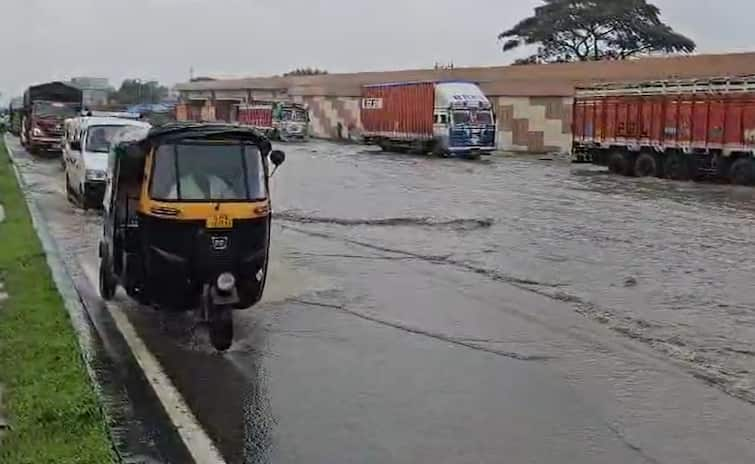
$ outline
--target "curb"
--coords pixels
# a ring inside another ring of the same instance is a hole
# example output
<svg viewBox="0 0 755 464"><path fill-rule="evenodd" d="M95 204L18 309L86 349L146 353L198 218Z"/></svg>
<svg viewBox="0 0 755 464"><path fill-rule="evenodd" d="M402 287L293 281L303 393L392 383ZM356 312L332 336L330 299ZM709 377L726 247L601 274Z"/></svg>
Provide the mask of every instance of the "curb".
<svg viewBox="0 0 755 464"><path fill-rule="evenodd" d="M42 215L35 202L28 193L28 187L17 165L17 159L13 151L9 146L7 136L2 137L18 184L24 197L32 222L33 227L36 232L42 246L48 266L51 272L54 283L62 299L76 334L82 359L106 423L112 448L118 462L123 462L123 458L115 447L111 429L112 417L103 406L107 400L96 378L92 355L94 343L91 322L88 317L72 278L61 257L55 241L51 236Z"/></svg>

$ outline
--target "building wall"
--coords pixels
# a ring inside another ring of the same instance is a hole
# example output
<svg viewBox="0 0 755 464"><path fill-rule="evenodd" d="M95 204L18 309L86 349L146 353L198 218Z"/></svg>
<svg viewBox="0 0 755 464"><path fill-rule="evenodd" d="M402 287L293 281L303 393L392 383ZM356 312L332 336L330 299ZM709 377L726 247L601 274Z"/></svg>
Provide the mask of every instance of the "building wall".
<svg viewBox="0 0 755 464"><path fill-rule="evenodd" d="M108 102L108 90L92 89L82 89L82 102L84 106L93 106L106 105Z"/></svg>
<svg viewBox="0 0 755 464"><path fill-rule="evenodd" d="M509 151L541 153L546 152L554 152L565 153L569 152L572 139L571 130L573 97L507 97L490 97L496 104L497 123L498 127L497 142L499 149Z"/></svg>
<svg viewBox="0 0 755 464"><path fill-rule="evenodd" d="M336 138L340 122L343 138L357 138L361 128L359 115L360 107L358 96L362 85L387 82L458 79L478 82L494 104L498 118L498 145L501 150L541 152L567 152L571 144L571 110L575 87L603 82L696 78L715 76L755 75L755 53L700 55L648 58L635 60L476 68L458 68L451 70L417 70L261 78L227 79L181 84L177 87L184 98L211 97L213 90L220 99L222 91L234 95L245 94L255 99L291 100L309 105L312 121L312 134L318 137Z"/></svg>
<svg viewBox="0 0 755 464"><path fill-rule="evenodd" d="M360 109L360 97L354 97L295 96L291 99L296 103L301 103L307 105L310 115L310 127L311 135L322 138L333 139L338 138L338 125L341 124L341 138L346 139L356 139L361 132Z"/></svg>

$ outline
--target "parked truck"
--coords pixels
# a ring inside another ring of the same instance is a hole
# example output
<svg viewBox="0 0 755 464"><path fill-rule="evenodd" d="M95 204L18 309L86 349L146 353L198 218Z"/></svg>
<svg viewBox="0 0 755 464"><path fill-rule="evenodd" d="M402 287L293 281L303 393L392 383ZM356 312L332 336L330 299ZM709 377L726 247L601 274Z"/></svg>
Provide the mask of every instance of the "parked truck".
<svg viewBox="0 0 755 464"><path fill-rule="evenodd" d="M577 89L573 117L573 139L572 161L606 165L611 172L634 176L656 176L679 180L711 178L743 185L755 185L755 76L693 80L671 80L630 84L607 84Z"/></svg>
<svg viewBox="0 0 755 464"><path fill-rule="evenodd" d="M294 140L303 141L309 139L309 113L305 106L297 103L256 101L249 103L237 105L236 114L236 119L238 123L256 128L260 130L273 140L290 141Z"/></svg>
<svg viewBox="0 0 755 464"><path fill-rule="evenodd" d="M491 103L475 83L458 81L432 82L411 82L370 85L362 87L361 116L365 143L377 145L385 150L398 151L409 151L422 154L431 153L438 156L454 156L474 158L489 154L496 149L495 135L496 125Z"/></svg>
<svg viewBox="0 0 755 464"><path fill-rule="evenodd" d="M82 96L82 90L61 82L53 82L30 87L24 94L22 119L20 136L22 144L32 153L51 152L60 153L63 133L63 124L66 119L77 116L81 110Z"/></svg>

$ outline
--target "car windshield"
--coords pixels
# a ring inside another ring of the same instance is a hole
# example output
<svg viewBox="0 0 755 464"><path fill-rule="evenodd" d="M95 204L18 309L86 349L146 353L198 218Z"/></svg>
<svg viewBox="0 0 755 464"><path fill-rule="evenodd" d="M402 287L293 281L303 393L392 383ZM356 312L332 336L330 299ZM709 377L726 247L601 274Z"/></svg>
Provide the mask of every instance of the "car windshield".
<svg viewBox="0 0 755 464"><path fill-rule="evenodd" d="M111 143L115 135L123 129L123 126L91 126L87 131L86 145L85 147L86 151L91 152L107 153L110 149Z"/></svg>
<svg viewBox="0 0 755 464"><path fill-rule="evenodd" d="M478 124L491 124L493 120L492 118L492 114L488 111L479 111L475 113L475 122Z"/></svg>
<svg viewBox="0 0 755 464"><path fill-rule="evenodd" d="M453 123L456 125L465 125L470 123L471 119L471 115L469 111L454 111L453 116Z"/></svg>
<svg viewBox="0 0 755 464"><path fill-rule="evenodd" d="M239 201L260 200L266 198L265 177L262 159L258 148L254 145L235 143L182 143L161 145L156 151L153 167L151 189L151 197L156 200L171 201Z"/></svg>
<svg viewBox="0 0 755 464"><path fill-rule="evenodd" d="M76 109L74 105L54 102L36 102L33 107L33 112L36 117L60 117L64 118L76 116Z"/></svg>

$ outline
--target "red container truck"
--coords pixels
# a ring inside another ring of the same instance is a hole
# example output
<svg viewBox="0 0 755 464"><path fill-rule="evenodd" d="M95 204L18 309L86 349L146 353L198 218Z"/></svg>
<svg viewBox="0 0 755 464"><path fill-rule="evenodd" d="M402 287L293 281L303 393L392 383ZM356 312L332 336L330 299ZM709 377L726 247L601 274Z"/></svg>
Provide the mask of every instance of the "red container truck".
<svg viewBox="0 0 755 464"><path fill-rule="evenodd" d="M365 143L378 145L385 150L408 151L419 153L431 153L442 156L451 155L475 158L495 150L495 123L491 104L476 83L454 81L450 82L416 82L383 84L363 86L362 93L361 117Z"/></svg>
<svg viewBox="0 0 755 464"><path fill-rule="evenodd" d="M715 178L748 185L755 184L755 76L737 78L716 78L701 80L674 80L628 84L609 84L577 89L573 117L573 143L572 160L608 166L610 171L626 175L664 177L680 180Z"/></svg>

